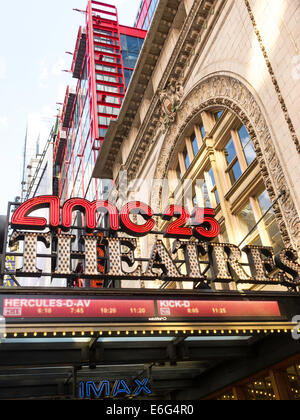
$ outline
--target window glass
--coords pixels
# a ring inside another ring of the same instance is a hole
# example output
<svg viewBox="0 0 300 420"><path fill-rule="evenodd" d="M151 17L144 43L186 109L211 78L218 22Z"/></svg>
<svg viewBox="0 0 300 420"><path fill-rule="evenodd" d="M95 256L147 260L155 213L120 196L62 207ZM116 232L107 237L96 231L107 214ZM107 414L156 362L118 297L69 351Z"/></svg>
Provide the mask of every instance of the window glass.
<svg viewBox="0 0 300 420"><path fill-rule="evenodd" d="M203 204L205 208L211 208L212 206L211 201L209 195L207 184L205 180L203 180L203 183L201 189L202 190Z"/></svg>
<svg viewBox="0 0 300 420"><path fill-rule="evenodd" d="M90 183L90 181L92 177L93 167L94 167L93 150L90 150L89 153L90 153L88 158L87 158L85 163L84 178L84 187L86 191L84 192L86 192Z"/></svg>
<svg viewBox="0 0 300 420"><path fill-rule="evenodd" d="M119 79L118 77L105 75L101 74L97 74L96 72L96 79L101 81L114 83L118 83L118 79ZM96 64L96 68L97 70L97 66ZM100 85L98 86L102 86L104 85Z"/></svg>
<svg viewBox="0 0 300 420"><path fill-rule="evenodd" d="M135 67L140 51L143 45L144 40L143 39L127 35L121 34L120 37L121 41L122 51L123 63L124 67L133 68Z"/></svg>
<svg viewBox="0 0 300 420"><path fill-rule="evenodd" d="M216 185L216 183L214 175L212 168L208 171L209 174L213 188L212 188L211 192L214 196L217 204L220 204L220 201L218 191Z"/></svg>
<svg viewBox="0 0 300 420"><path fill-rule="evenodd" d="M253 229L256 224L256 222L254 214L251 206L249 202L238 215L238 216L240 224L241 230L245 236Z"/></svg>
<svg viewBox="0 0 300 420"><path fill-rule="evenodd" d="M270 208L272 203L271 202L268 194L267 191L264 191L258 198L260 206L262 213L264 213ZM274 210L272 208L269 214L269 218L271 216L272 218L271 214L274 214Z"/></svg>
<svg viewBox="0 0 300 420"><path fill-rule="evenodd" d="M272 246L274 249L275 253L279 252L284 246L284 244L280 232L278 225L276 221L275 214L273 208L267 213L264 219L264 223L270 239ZM271 206L271 202L267 191L264 191L258 198L259 203L262 215L266 213Z"/></svg>
<svg viewBox="0 0 300 420"><path fill-rule="evenodd" d="M102 61L105 62L112 63L116 63L116 59L114 57L106 56L102 56Z"/></svg>
<svg viewBox="0 0 300 420"><path fill-rule="evenodd" d="M148 30L149 26L149 23L148 16L146 16L142 29L147 30Z"/></svg>
<svg viewBox="0 0 300 420"><path fill-rule="evenodd" d="M116 67L109 66L105 65L101 65L97 64L96 67L96 69L100 71L104 71L114 73L118 72L117 71Z"/></svg>
<svg viewBox="0 0 300 420"><path fill-rule="evenodd" d="M94 28L94 32L97 33L104 35L112 36L114 34L110 31L108 31L100 29Z"/></svg>
<svg viewBox="0 0 300 420"><path fill-rule="evenodd" d="M119 115L120 109L118 108L111 107L107 106L104 106L100 105L99 107L98 105L98 112L102 114L102 113L110 115Z"/></svg>
<svg viewBox="0 0 300 420"><path fill-rule="evenodd" d="M248 166L250 166L252 162L256 159L256 153L251 139L245 126L242 126L238 133L239 133L239 135L244 152L244 153Z"/></svg>
<svg viewBox="0 0 300 420"><path fill-rule="evenodd" d="M113 39L110 39L105 37L101 37L95 36L94 39L96 42L103 43L111 45L113 45L114 42Z"/></svg>
<svg viewBox="0 0 300 420"><path fill-rule="evenodd" d="M97 89L103 92L119 93L118 92L118 88L116 87L100 84L97 84ZM97 80L98 78L98 76L100 75L96 75Z"/></svg>
<svg viewBox="0 0 300 420"><path fill-rule="evenodd" d="M120 101L118 97L111 96L107 95L103 95L101 99L107 103L114 104L120 104Z"/></svg>
<svg viewBox="0 0 300 420"><path fill-rule="evenodd" d="M206 134L205 129L203 124L201 124L200 126L200 130L202 135L203 140L206 136Z"/></svg>
<svg viewBox="0 0 300 420"><path fill-rule="evenodd" d="M155 11L157 4L158 0L151 0L151 1L148 12L150 21L151 21Z"/></svg>
<svg viewBox="0 0 300 420"><path fill-rule="evenodd" d="M212 169L210 169L209 172L210 177L213 185L214 187L216 184L214 174Z"/></svg>
<svg viewBox="0 0 300 420"><path fill-rule="evenodd" d="M185 149L183 153L185 163L186 169L190 169L189 168L191 164L188 152L186 148Z"/></svg>
<svg viewBox="0 0 300 420"><path fill-rule="evenodd" d="M194 207L198 207L198 202L196 194L194 194L193 199L192 199Z"/></svg>
<svg viewBox="0 0 300 420"><path fill-rule="evenodd" d="M226 152L226 157L228 165L229 164L236 158L236 152L233 141L234 140L230 139L225 148Z"/></svg>
<svg viewBox="0 0 300 420"><path fill-rule="evenodd" d="M99 134L101 138L104 138L107 132L107 129L101 128L99 128Z"/></svg>
<svg viewBox="0 0 300 420"><path fill-rule="evenodd" d="M239 162L238 161L235 165L234 163L231 173L231 179L233 183L239 179L241 177L242 173Z"/></svg>
<svg viewBox="0 0 300 420"><path fill-rule="evenodd" d="M238 160L233 140L231 139L230 139L225 148L225 154L227 162L229 166L228 172L230 177L231 183L233 184L241 177L242 173L242 171Z"/></svg>
<svg viewBox="0 0 300 420"><path fill-rule="evenodd" d="M114 48L112 47L107 47L95 45L95 50L98 51L105 52L114 53Z"/></svg>
<svg viewBox="0 0 300 420"><path fill-rule="evenodd" d="M224 111L220 111L218 112L217 112L213 115L215 115L215 119L218 121L222 116L224 113Z"/></svg>
<svg viewBox="0 0 300 420"><path fill-rule="evenodd" d="M88 76L87 59L85 62L83 74L81 82L81 94L82 106L84 106L88 95Z"/></svg>
<svg viewBox="0 0 300 420"><path fill-rule="evenodd" d="M127 87L128 87L133 73L133 70L128 69L124 69L125 85Z"/></svg>
<svg viewBox="0 0 300 420"><path fill-rule="evenodd" d="M198 141L196 136L195 135L194 133L191 138L192 145L194 154L196 156L198 154L199 150Z"/></svg>
<svg viewBox="0 0 300 420"><path fill-rule="evenodd" d="M108 117L104 117L100 116L99 119L99 124L101 125L108 126L110 123L110 118Z"/></svg>
<svg viewBox="0 0 300 420"><path fill-rule="evenodd" d="M73 118L74 124L74 132L76 132L79 126L80 118L80 105L79 96L76 102Z"/></svg>
<svg viewBox="0 0 300 420"><path fill-rule="evenodd" d="M68 139L67 142L66 157L66 161L69 162L71 158L73 142L72 135L72 127L69 131Z"/></svg>

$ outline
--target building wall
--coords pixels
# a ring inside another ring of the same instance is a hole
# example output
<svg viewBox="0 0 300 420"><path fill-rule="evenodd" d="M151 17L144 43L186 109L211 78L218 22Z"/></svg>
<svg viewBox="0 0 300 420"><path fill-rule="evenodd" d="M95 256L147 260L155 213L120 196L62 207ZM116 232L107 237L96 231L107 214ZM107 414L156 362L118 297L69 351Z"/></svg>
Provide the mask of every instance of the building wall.
<svg viewBox="0 0 300 420"><path fill-rule="evenodd" d="M279 99L279 95L274 86L271 75L256 35L247 9L244 0L235 0L226 2L221 15L204 48L193 60L192 70L188 68L184 89L184 97L198 83L209 75L225 74L234 76L249 88L262 108L272 136L273 143L289 184L292 195L299 211L300 207L299 184L300 178L299 155L296 151L295 145ZM300 137L299 113L300 101L296 91L300 81L297 68L297 61L300 39L298 22L300 18L300 5L291 0L279 1L272 2L265 0L263 2L254 0L250 3L270 61L289 115L294 126L296 137ZM164 69L168 58L163 55L156 69ZM153 83L155 85L157 73L155 71ZM165 44L165 50L170 51L169 45ZM122 150L127 149L125 143ZM168 43L172 44L171 38Z"/></svg>
<svg viewBox="0 0 300 420"><path fill-rule="evenodd" d="M228 1L221 17L197 63L187 83L186 92L207 75L225 73L234 75L252 90L256 98L260 101L272 135L275 147L284 169L299 210L300 206L299 185L300 177L299 156L295 151L289 128L276 91L272 81L272 76L268 68L247 9L244 0ZM296 93L300 83L300 78L296 75L295 64L296 58L299 54L300 42L299 21L300 17L300 5L290 0L281 1L277 0L273 1L250 1L253 14L275 76L277 80L290 117L294 125L297 137L300 138L299 97Z"/></svg>
<svg viewBox="0 0 300 420"><path fill-rule="evenodd" d="M299 117L300 101L296 92L300 81L299 60L300 35L299 31L300 5L292 0L276 1L262 0L219 0L208 2L185 0L178 6L174 2L161 0L158 6L158 12L153 24L159 24L158 19L166 19L162 11L173 8L176 14L165 40L156 63L151 72L149 83L138 109L139 122L136 118L127 135L123 136L119 154L115 160L111 160L113 178L118 182L120 168L128 170L129 178L139 178L135 185L142 185L143 181L168 177L185 137L190 135L190 129L202 119L206 128L214 129L209 114L220 106L239 118L250 134L257 156L256 178L261 177L271 201L276 200L284 189L286 195L274 206L277 222L284 243L300 250L299 142L300 134ZM143 188L144 198L162 210L160 191L154 184L146 194ZM204 141L205 150L216 163L216 171L222 172L218 166L218 151L213 150L208 136ZM152 41L157 42L154 31L149 30L147 40L149 44L141 53L147 55ZM230 198L222 196L224 204L219 215L225 217L224 211L234 212L228 203ZM115 138L123 122L121 117L114 132ZM236 232L233 224L229 229L233 238ZM135 74L132 81L133 94L135 81L139 76ZM128 100L122 105L130 107L130 94ZM144 248L151 245L143 240ZM243 189L247 192L247 183ZM204 160L196 165L201 166Z"/></svg>

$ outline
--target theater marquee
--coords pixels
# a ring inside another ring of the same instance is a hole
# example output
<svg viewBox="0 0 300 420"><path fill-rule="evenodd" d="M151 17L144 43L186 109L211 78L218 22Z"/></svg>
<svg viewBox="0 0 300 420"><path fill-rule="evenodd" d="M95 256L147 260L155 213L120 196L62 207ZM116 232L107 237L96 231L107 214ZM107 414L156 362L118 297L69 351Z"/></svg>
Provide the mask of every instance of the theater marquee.
<svg viewBox="0 0 300 420"><path fill-rule="evenodd" d="M164 321L175 322L198 322L200 318L207 321L216 320L257 320L262 319L279 320L283 317L277 301L249 301L237 300L233 301L195 300L188 299L184 300L158 299L124 299L112 297L108 298L93 298L83 297L77 298L43 296L35 297L22 296L15 297L4 295L0 299L3 315L8 323L16 321L45 323L53 321L66 321L79 320L83 322L124 322L128 323L145 322L160 322Z"/></svg>
<svg viewBox="0 0 300 420"><path fill-rule="evenodd" d="M175 281L210 282L227 283L231 282L253 284L279 284L294 290L300 283L300 267L297 262L297 252L287 247L276 255L271 247L247 246L241 250L236 245L212 242L219 234L219 225L215 218L215 212L211 209L195 208L191 215L183 206L170 205L162 215L155 215L149 205L139 202L129 202L119 212L115 205L107 201L99 201L91 202L77 198L68 200L61 209L59 199L54 196L43 196L31 199L20 206L13 215L11 225L15 230L11 239L12 244L24 240L23 267L16 271L16 275L22 277L39 277L43 275L50 275L56 278L70 278L80 275L72 269L72 260L85 260L80 277L90 279L108 278L112 280L130 279ZM156 239L151 252L148 258L136 258L139 243L136 238L145 236L150 234L176 239L171 254L167 249L162 239ZM55 244L51 255L55 260L55 268L52 273L43 273L36 265L38 241L43 241L47 248ZM81 230L80 242L84 245L83 251L72 251L72 245L77 237L72 233L73 212L77 210L85 216L85 225ZM96 228L97 214L101 212L107 215L109 227L105 229ZM32 212L42 208L49 208L49 224L45 218L31 216ZM157 216L170 222L163 233L155 230ZM104 269L99 270L99 247L104 251L102 261ZM185 257L182 261L176 260L174 256L180 249ZM133 220L132 215L141 215L144 223L139 224ZM242 252L246 254L248 263L242 263ZM125 232L128 237L118 237L119 232ZM210 277L206 276L208 272L212 273ZM44 233L48 227L50 232Z"/></svg>

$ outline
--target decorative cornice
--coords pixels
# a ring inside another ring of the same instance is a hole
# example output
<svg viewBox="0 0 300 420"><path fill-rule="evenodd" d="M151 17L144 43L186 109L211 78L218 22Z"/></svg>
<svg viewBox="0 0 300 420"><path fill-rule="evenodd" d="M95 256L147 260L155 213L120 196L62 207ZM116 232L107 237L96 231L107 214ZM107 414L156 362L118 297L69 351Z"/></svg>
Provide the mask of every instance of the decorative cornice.
<svg viewBox="0 0 300 420"><path fill-rule="evenodd" d="M286 121L294 143L299 154L300 152L300 144L293 124L288 111L287 106L285 102L278 82L276 78L274 70L269 58L267 51L265 47L253 13L250 4L248 0L244 0L256 35L258 41L262 52L270 75L279 101Z"/></svg>
<svg viewBox="0 0 300 420"><path fill-rule="evenodd" d="M202 31L208 29L205 23L209 16L211 16L215 0L196 0L193 4L188 16L181 29L179 38L169 60L168 65L162 76L155 94L149 106L147 114L141 126L133 148L132 149L126 163L129 179L135 178L142 161L146 153L159 136L161 132L164 133L169 126L176 121L176 114L178 110L178 93L183 92L183 80L182 75L186 66L186 62L193 53L191 46L199 42L199 37ZM173 101L171 113L167 114L160 97L162 92L167 92L173 89L174 94L174 86L177 86L177 95ZM143 151L140 155L142 159L137 156L139 148ZM197 31L198 36L194 36Z"/></svg>

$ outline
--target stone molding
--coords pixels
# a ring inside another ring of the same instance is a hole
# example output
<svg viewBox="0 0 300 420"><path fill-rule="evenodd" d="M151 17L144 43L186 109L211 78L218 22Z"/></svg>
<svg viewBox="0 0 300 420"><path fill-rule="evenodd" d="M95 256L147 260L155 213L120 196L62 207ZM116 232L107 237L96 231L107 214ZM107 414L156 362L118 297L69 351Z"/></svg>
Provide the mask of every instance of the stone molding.
<svg viewBox="0 0 300 420"><path fill-rule="evenodd" d="M258 41L263 55L270 75L282 110L290 132L293 141L296 147L297 152L300 153L300 144L292 121L289 114L287 107L277 80L275 74L274 70L269 58L267 51L265 47L260 33L253 13L250 4L248 0L244 0L248 12L254 29L254 31Z"/></svg>
<svg viewBox="0 0 300 420"><path fill-rule="evenodd" d="M294 202L292 198L284 172L274 146L271 134L262 111L254 96L245 85L233 77L225 75L214 75L202 80L184 99L178 109L176 123L171 124L167 131L156 170L154 179L163 179L167 177L167 173L172 156L171 152L184 134L186 127L199 117L201 112L217 107L222 107L228 109L236 115L246 127L253 142L264 182L270 197L271 201L275 201L282 191L286 191L284 195L274 207L276 218L284 241L287 246L294 246L300 253L300 219ZM153 189L151 202L161 203L159 186Z"/></svg>

